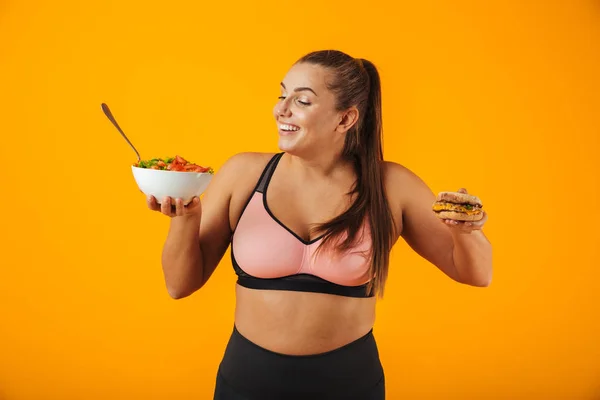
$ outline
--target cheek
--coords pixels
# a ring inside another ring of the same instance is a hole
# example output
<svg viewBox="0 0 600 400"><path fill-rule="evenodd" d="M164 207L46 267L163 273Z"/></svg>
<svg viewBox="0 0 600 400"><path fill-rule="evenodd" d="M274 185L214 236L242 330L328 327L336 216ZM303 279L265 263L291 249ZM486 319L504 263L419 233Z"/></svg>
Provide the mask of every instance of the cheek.
<svg viewBox="0 0 600 400"><path fill-rule="evenodd" d="M295 114L295 119L306 127L312 130L316 130L320 131L328 125L327 116L322 112L317 109L298 109Z"/></svg>
<svg viewBox="0 0 600 400"><path fill-rule="evenodd" d="M311 113L301 108L295 108L292 113L293 117L293 119L302 125L305 125L311 121L310 114Z"/></svg>
<svg viewBox="0 0 600 400"><path fill-rule="evenodd" d="M327 135L331 134L335 129L336 123L335 116L327 112L319 112L311 116L311 125L315 128L312 128L316 130L320 133Z"/></svg>

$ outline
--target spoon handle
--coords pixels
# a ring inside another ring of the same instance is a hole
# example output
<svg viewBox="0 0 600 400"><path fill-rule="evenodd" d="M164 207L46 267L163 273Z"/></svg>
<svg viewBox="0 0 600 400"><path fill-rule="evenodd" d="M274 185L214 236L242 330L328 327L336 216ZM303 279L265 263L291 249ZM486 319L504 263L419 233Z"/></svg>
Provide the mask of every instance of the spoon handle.
<svg viewBox="0 0 600 400"><path fill-rule="evenodd" d="M136 153L138 162L141 160L140 154L125 134L118 124L111 112L108 106L104 103L102 103L101 106L104 113L112 123L117 129L123 137L135 152Z"/></svg>

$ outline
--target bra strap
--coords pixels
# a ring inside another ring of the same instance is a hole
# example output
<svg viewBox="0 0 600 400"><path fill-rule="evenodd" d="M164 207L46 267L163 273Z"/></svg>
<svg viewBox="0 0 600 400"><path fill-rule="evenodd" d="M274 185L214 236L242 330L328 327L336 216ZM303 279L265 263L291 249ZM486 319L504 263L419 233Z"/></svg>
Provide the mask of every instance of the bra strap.
<svg viewBox="0 0 600 400"><path fill-rule="evenodd" d="M263 194L269 183L279 161L284 153L282 152L273 156L265 168L260 179L256 188L256 192L257 191Z"/></svg>

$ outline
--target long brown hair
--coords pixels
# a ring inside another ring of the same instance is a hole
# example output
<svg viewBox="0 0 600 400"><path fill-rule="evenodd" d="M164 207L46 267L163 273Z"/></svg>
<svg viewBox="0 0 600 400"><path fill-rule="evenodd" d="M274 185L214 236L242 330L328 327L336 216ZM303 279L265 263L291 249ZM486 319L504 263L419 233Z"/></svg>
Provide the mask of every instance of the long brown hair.
<svg viewBox="0 0 600 400"><path fill-rule="evenodd" d="M371 265L369 273L372 278L367 286L368 293L383 296L384 288L388 273L389 257L395 233L395 228L384 185L383 166L381 90L379 71L370 61L363 59L356 59L343 52L335 50L323 50L308 53L295 63L308 63L322 66L330 71L332 78L327 83L328 88L335 94L337 111L344 111L355 105L359 112L359 119L346 134L343 152L343 157L353 162L357 179L350 194L357 196L351 206L341 215L316 227L325 235L320 247L330 245L343 234L347 234L346 238L339 242L340 250L348 250L354 243L366 217L369 222L371 236L373 244L370 254Z"/></svg>

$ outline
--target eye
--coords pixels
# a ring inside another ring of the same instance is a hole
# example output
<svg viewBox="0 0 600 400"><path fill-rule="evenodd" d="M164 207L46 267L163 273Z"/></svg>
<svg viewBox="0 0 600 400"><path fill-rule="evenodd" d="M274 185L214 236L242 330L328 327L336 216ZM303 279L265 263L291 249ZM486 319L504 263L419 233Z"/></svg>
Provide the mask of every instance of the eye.
<svg viewBox="0 0 600 400"><path fill-rule="evenodd" d="M296 100L299 104L303 106L308 106L312 104L309 102L304 101L297 99ZM286 96L282 96L284 95L280 96L277 98L281 101L286 99Z"/></svg>

